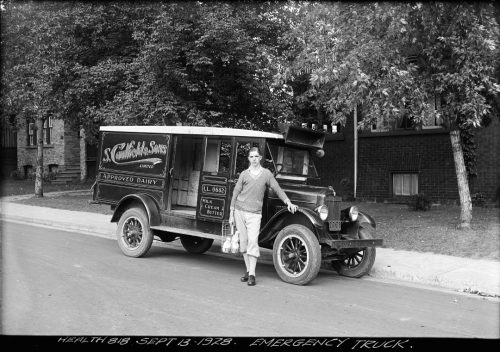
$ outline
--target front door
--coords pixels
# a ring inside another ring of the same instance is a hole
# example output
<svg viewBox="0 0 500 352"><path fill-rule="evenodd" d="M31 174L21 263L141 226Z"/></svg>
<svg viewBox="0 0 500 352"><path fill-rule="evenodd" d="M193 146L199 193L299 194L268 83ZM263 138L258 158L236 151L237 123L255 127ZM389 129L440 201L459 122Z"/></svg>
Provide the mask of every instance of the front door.
<svg viewBox="0 0 500 352"><path fill-rule="evenodd" d="M200 220L218 222L229 218L229 208L231 199L233 176L232 167L232 152L234 144L234 139L230 138L212 137L206 137L204 145L204 155L203 166L200 177L198 193L198 204L196 217Z"/></svg>

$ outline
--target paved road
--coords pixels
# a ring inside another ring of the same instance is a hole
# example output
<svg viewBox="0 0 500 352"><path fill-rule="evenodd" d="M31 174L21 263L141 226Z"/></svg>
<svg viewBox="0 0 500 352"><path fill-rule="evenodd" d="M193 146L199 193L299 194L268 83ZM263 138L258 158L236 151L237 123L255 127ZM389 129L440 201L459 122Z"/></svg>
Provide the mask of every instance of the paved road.
<svg viewBox="0 0 500 352"><path fill-rule="evenodd" d="M12 223L2 222L2 247L3 252L2 275L3 282L2 317L2 333L8 334L95 335L126 335L269 336L342 336L471 337L499 338L499 301L445 291L431 290L365 279L350 279L322 272L309 286L294 286L280 281L271 264L259 264L257 273L258 285L252 288L238 281L243 268L242 259L208 254L195 256L170 245L153 246L147 257L138 259L125 257L119 250L115 241L97 237Z"/></svg>

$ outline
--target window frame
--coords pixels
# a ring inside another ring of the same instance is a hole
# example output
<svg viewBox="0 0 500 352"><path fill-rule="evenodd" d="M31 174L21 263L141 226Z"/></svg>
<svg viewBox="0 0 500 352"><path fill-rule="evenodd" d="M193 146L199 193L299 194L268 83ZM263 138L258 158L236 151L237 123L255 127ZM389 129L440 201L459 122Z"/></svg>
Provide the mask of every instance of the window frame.
<svg viewBox="0 0 500 352"><path fill-rule="evenodd" d="M27 131L27 146L35 146L37 145L36 130L37 132L36 126L34 122L28 122Z"/></svg>
<svg viewBox="0 0 500 352"><path fill-rule="evenodd" d="M419 190L419 172L409 172L400 171L391 173L391 178L392 196L397 197L409 197L418 194ZM401 185L396 185L396 177L401 177ZM407 183L405 186L405 180L404 176L409 176L409 186ZM400 193L395 193L400 189ZM406 188L408 191L405 193Z"/></svg>
<svg viewBox="0 0 500 352"><path fill-rule="evenodd" d="M44 120L43 127L43 137L44 143L45 145L49 145L52 144L52 134L53 126L52 119L53 118L49 117L48 118Z"/></svg>
<svg viewBox="0 0 500 352"><path fill-rule="evenodd" d="M49 117L44 120L42 127L42 133L43 145L52 145L53 129L53 122L51 117ZM38 129L35 121L31 122L30 123L28 119L27 128L27 147L34 147L38 145L37 137L37 133Z"/></svg>

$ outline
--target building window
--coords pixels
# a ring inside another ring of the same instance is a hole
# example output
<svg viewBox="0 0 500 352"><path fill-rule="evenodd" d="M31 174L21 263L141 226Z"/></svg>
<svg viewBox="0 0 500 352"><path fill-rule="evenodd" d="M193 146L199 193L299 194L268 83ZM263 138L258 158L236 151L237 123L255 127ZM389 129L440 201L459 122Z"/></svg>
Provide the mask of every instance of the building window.
<svg viewBox="0 0 500 352"><path fill-rule="evenodd" d="M398 196L409 196L413 195L418 194L418 173L393 173L392 177L393 185L393 195Z"/></svg>
<svg viewBox="0 0 500 352"><path fill-rule="evenodd" d="M53 124L51 118L49 117L44 121L42 134L43 142L45 145L51 144ZM28 146L36 146L37 144L37 130L36 125L34 122L30 122L29 124L28 122Z"/></svg>
<svg viewBox="0 0 500 352"><path fill-rule="evenodd" d="M389 121L381 117L377 119L377 121L372 124L370 128L371 132L385 132L393 130L415 130L420 128L420 124L416 123L413 117L409 115L406 108L402 108L400 113L393 116L393 120ZM429 108L425 118L422 122L421 129L431 129L443 127L444 121L441 114L442 106L441 96L438 93L430 95L428 103Z"/></svg>
<svg viewBox="0 0 500 352"><path fill-rule="evenodd" d="M389 122L384 119L380 117L378 117L376 123L375 123L371 125L371 132L386 132L390 130L391 128Z"/></svg>
<svg viewBox="0 0 500 352"><path fill-rule="evenodd" d="M406 113L396 120L396 128L399 129L415 129L415 124L413 118L408 115Z"/></svg>
<svg viewBox="0 0 500 352"><path fill-rule="evenodd" d="M424 129L437 128L441 127L444 121L441 115L442 106L441 101L441 95L436 93L430 97L429 104L430 109L428 116L426 120L424 120L422 128Z"/></svg>
<svg viewBox="0 0 500 352"><path fill-rule="evenodd" d="M29 123L28 126L28 146L35 146L37 141L35 123Z"/></svg>
<svg viewBox="0 0 500 352"><path fill-rule="evenodd" d="M47 144L51 144L52 131L53 123L52 125L52 120L49 116L47 119L45 119L43 127L43 133L44 143Z"/></svg>

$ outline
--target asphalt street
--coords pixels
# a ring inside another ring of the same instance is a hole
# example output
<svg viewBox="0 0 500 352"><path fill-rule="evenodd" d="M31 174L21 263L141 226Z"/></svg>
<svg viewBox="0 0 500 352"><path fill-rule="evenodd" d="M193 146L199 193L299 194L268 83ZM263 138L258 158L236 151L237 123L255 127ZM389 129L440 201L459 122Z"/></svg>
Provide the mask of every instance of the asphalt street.
<svg viewBox="0 0 500 352"><path fill-rule="evenodd" d="M499 302L476 296L370 280L351 279L323 272L309 286L297 286L284 283L278 277L272 265L263 263L258 266L256 287L250 287L239 281L244 266L240 258L210 254L192 255L175 246L167 244L155 245L145 258L130 258L123 255L114 240L70 232L7 222L2 222L3 271L2 334L99 335L239 336L359 336L464 337L499 338Z"/></svg>

